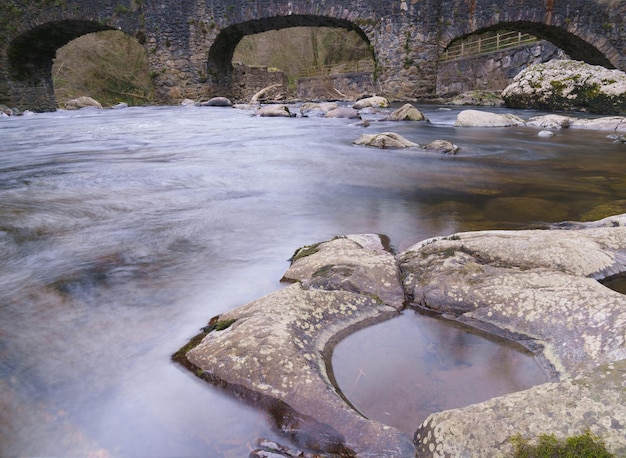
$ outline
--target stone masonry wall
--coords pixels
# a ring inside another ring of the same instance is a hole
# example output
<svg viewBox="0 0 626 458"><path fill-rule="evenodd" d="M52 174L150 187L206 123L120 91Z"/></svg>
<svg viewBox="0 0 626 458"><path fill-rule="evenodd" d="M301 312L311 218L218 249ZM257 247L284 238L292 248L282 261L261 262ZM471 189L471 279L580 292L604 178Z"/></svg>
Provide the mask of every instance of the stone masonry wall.
<svg viewBox="0 0 626 458"><path fill-rule="evenodd" d="M441 63L438 71L437 94L443 96L447 96L474 90L502 90L509 85L518 73L530 65L556 59L563 59L569 57L564 52L549 42L542 41L535 45L518 47L492 54L455 60Z"/></svg>
<svg viewBox="0 0 626 458"><path fill-rule="evenodd" d="M376 93L376 86L372 73L360 72L349 73L349 74L312 77L302 78L297 81L297 98L301 100L355 100L363 95Z"/></svg>
<svg viewBox="0 0 626 458"><path fill-rule="evenodd" d="M496 6L492 0L311 0L231 0L227 2L219 0L66 0L53 2L40 0L13 0L0 3L0 93L0 99L26 105L20 108L47 109L54 106L54 97L49 84L41 84L41 80L50 80L51 61L57 49L70 40L86 33L109 29L121 30L136 38L146 47L158 103L175 103L182 98L198 99L216 95L233 96L232 53L239 41L246 35L296 26L339 27L359 32L372 48L377 64L377 82L381 94L394 101L413 100L430 97L436 92L437 59L445 46L456 39L481 30L493 30L512 23L521 31L548 39L574 59L626 70L626 28L622 27L626 4L617 0L592 0L507 2ZM492 65L505 67L504 61ZM457 72L470 73L461 67Z"/></svg>
<svg viewBox="0 0 626 458"><path fill-rule="evenodd" d="M233 66L233 79L232 96L235 101L240 102L249 102L252 97L258 92L263 89L275 85L281 85L280 92L286 92L288 87L288 80L284 72L278 71L269 71L266 67L237 64Z"/></svg>

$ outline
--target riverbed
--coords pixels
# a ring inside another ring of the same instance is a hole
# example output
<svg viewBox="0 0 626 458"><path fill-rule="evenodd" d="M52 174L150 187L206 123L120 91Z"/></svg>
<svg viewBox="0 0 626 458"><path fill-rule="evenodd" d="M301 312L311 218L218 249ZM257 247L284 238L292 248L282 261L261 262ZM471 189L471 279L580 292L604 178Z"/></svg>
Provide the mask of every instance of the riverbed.
<svg viewBox="0 0 626 458"><path fill-rule="evenodd" d="M311 118L260 118L245 110L204 107L161 107L68 111L0 119L0 456L245 456L260 436L285 441L262 412L207 384L171 361L171 356L214 316L283 287L279 281L295 248L350 233L381 233L387 235L398 251L426 238L470 230L536 228L556 221L592 219L624 211L626 195L624 146L606 138L608 132L565 129L550 138L539 138L534 127L485 129L452 127L459 109L424 106L429 123L392 123L373 120L369 128L358 127L351 120ZM381 150L355 146L351 143L362 134L393 130L422 145L436 139L447 139L461 147L456 157L418 150ZM401 363L414 316L404 316L399 347L390 349ZM357 351L366 353L379 343L365 338ZM443 364L440 353L431 353L433 364ZM376 407L378 414L391 413L384 405ZM524 119L537 113L517 111ZM450 407L442 400L433 409ZM480 348L473 340L466 347Z"/></svg>

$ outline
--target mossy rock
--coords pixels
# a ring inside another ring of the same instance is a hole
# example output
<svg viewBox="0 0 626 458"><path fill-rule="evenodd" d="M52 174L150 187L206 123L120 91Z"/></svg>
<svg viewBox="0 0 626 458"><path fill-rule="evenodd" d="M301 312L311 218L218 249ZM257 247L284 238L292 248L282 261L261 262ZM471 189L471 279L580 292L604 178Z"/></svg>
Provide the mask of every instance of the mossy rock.
<svg viewBox="0 0 626 458"><path fill-rule="evenodd" d="M598 437L588 431L583 434L562 439L558 439L554 434L545 434L540 436L535 444L519 435L512 438L512 442L515 448L514 454L515 458L545 458L560 457L583 458L609 458L615 456L606 450L604 442Z"/></svg>
<svg viewBox="0 0 626 458"><path fill-rule="evenodd" d="M559 203L543 199L526 197L500 197L492 199L486 204L484 212L487 219L491 219L495 221L500 221L517 222L521 223L529 221L542 222L553 222L562 221L570 219L570 211L569 207Z"/></svg>
<svg viewBox="0 0 626 458"><path fill-rule="evenodd" d="M602 219L607 217L626 212L626 200L615 200L617 201L608 202L597 206L591 210L582 215L581 218L582 221L593 221Z"/></svg>

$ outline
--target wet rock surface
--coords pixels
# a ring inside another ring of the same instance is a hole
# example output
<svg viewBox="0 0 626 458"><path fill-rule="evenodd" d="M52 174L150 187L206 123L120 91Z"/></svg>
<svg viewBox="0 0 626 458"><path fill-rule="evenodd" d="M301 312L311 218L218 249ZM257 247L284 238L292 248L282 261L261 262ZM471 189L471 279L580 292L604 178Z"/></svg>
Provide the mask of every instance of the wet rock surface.
<svg viewBox="0 0 626 458"><path fill-rule="evenodd" d="M605 227L585 226L572 230L491 231L461 233L450 237L423 241L399 255L406 291L423 307L443 313L452 318L500 333L531 348L540 349L547 361L560 376L577 375L598 365L626 358L626 343L623 330L626 323L626 297L607 289L598 280L626 271L626 230L623 218L607 218Z"/></svg>
<svg viewBox="0 0 626 458"><path fill-rule="evenodd" d="M272 413L279 427L304 449L343 456L414 456L414 445L408 436L390 427L363 417L350 407L332 383L328 365L333 345L341 338L359 328L397 315L403 300L402 288L397 275L393 254L386 252L378 236L357 236L338 239L312 247L295 258L292 268L286 273L286 279L301 281L263 298L220 316L219 322L232 324L225 329L211 331L201 343L187 353L186 359L206 377L260 404Z"/></svg>
<svg viewBox="0 0 626 458"><path fill-rule="evenodd" d="M562 438L583 433L589 429L605 441L608 450L621 456L626 452L624 429L626 425L626 380L625 375L626 359L626 297L607 288L598 281L626 270L626 215L621 215L596 222L558 225L563 230L495 231L464 233L422 242L399 255L406 289L421 306L442 313L445 317L514 341L535 352L558 382L546 384L463 408L432 414L416 432L419 456L505 456L513 450L510 438L518 434L530 438L550 432Z"/></svg>
<svg viewBox="0 0 626 458"><path fill-rule="evenodd" d="M393 132L383 132L376 134L364 134L356 140L354 142L355 145L374 147L382 149L396 149L418 147L419 145L410 141L401 135Z"/></svg>
<svg viewBox="0 0 626 458"><path fill-rule="evenodd" d="M424 114L412 105L410 104L406 104L398 109L392 112L386 120L391 121L428 121Z"/></svg>
<svg viewBox="0 0 626 458"><path fill-rule="evenodd" d="M467 232L425 240L394 257L386 248L386 241L378 235L352 235L298 249L283 280L294 283L281 290L215 318L201 342L185 353L186 362L198 375L268 410L277 424L305 452L327 456L414 456L417 449L419 456L499 456L512 451L510 438L518 434L530 438L553 432L559 437L580 434L589 429L603 439L611 452L624 454L626 447L623 431L626 427L626 334L626 297L604 286L598 281L626 271L626 214L588 223L562 223L545 230ZM334 382L330 359L335 343L356 330L399 314L409 297L413 304L461 324L509 340L534 352L552 378L550 383L462 408L433 414L417 429L415 445L406 434L360 415L352 408ZM285 446L259 448L257 456L290 456Z"/></svg>
<svg viewBox="0 0 626 458"><path fill-rule="evenodd" d="M496 398L461 409L454 409L431 415L421 426L415 435L420 457L467 456L483 457L492 456L513 456L513 447L510 438L520 434L525 438L534 438L548 433L561 438L580 435L590 431L605 442L608 451L617 456L626 456L626 410L624 406L626 379L626 359L616 362L600 366L586 374L560 382L543 384L528 390Z"/></svg>

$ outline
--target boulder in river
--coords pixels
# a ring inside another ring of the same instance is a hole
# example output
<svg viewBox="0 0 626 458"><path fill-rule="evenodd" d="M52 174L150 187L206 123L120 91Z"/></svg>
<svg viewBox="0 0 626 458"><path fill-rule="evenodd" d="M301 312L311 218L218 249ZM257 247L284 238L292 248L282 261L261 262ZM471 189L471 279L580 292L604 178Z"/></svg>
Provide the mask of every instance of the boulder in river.
<svg viewBox="0 0 626 458"><path fill-rule="evenodd" d="M339 107L336 102L325 102L321 103L309 102L305 102L300 108L300 112L302 116L309 117L323 117L329 112Z"/></svg>
<svg viewBox="0 0 626 458"><path fill-rule="evenodd" d="M389 102L385 97L377 96L374 96L365 98L359 100L352 105L355 110L359 110L367 108L385 108L389 107Z"/></svg>
<svg viewBox="0 0 626 458"><path fill-rule="evenodd" d="M92 98L87 96L83 96L70 100L65 103L65 108L69 110L74 110L84 108L102 108L102 106L99 102Z"/></svg>
<svg viewBox="0 0 626 458"><path fill-rule="evenodd" d="M279 104L275 104L271 105L264 106L260 108L256 111L256 114L261 117L291 117L296 116L291 113L287 105Z"/></svg>
<svg viewBox="0 0 626 458"><path fill-rule="evenodd" d="M458 146L446 140L434 140L422 147L425 150L439 153L444 154L454 155L458 152L459 148Z"/></svg>
<svg viewBox="0 0 626 458"><path fill-rule="evenodd" d="M357 119L361 119L361 117L357 110L347 107L339 107L332 109L325 114L325 118L336 118Z"/></svg>
<svg viewBox="0 0 626 458"><path fill-rule="evenodd" d="M352 143L356 145L375 147L383 149L394 149L414 147L418 147L419 145L408 140L399 134L392 132L382 132L384 133L372 134L364 134Z"/></svg>
<svg viewBox="0 0 626 458"><path fill-rule="evenodd" d="M557 129L557 130L569 127L573 119L572 117L560 115L552 114L548 114L550 115L545 115L533 117L530 118L527 123L528 126L540 127L544 129Z"/></svg>
<svg viewBox="0 0 626 458"><path fill-rule="evenodd" d="M620 116L610 116L595 118L584 118L569 116L551 114L533 117L528 120L527 125L530 126L540 127L546 129L554 129L573 128L599 130L608 130L616 132L626 132L626 117Z"/></svg>
<svg viewBox="0 0 626 458"><path fill-rule="evenodd" d="M474 91L470 91L459 94L450 100L449 104L460 106L466 105L492 107L500 107L504 105L504 102L500 94L490 91L485 91L478 90Z"/></svg>
<svg viewBox="0 0 626 458"><path fill-rule="evenodd" d="M416 448L409 437L395 429L364 417L348 405L331 381L328 366L333 347L340 337L367 325L396 316L403 306L404 296L394 256L385 247L384 239L377 235L356 235L338 238L298 250L284 279L295 283L276 292L222 315L207 329L208 333L199 344L184 355L197 374L247 398L268 410L280 428L303 448L335 456L356 456L369 457L388 456L414 458Z"/></svg>
<svg viewBox="0 0 626 458"><path fill-rule="evenodd" d="M571 60L554 60L544 63L531 65L517 75L509 86L501 93L508 107L516 108L551 110L572 110L608 114L617 114L626 112L626 73L619 70L602 67Z"/></svg>
<svg viewBox="0 0 626 458"><path fill-rule="evenodd" d="M428 120L421 111L420 111L411 104L407 103L400 108L391 113L385 120L392 121L428 121Z"/></svg>
<svg viewBox="0 0 626 458"><path fill-rule="evenodd" d="M225 97L214 97L206 101L200 103L200 106L225 107L232 107L233 105L232 101L229 99Z"/></svg>
<svg viewBox="0 0 626 458"><path fill-rule="evenodd" d="M456 127L506 127L524 125L525 121L521 118L515 115L508 113L495 113L478 110L462 110L457 116L455 124Z"/></svg>

